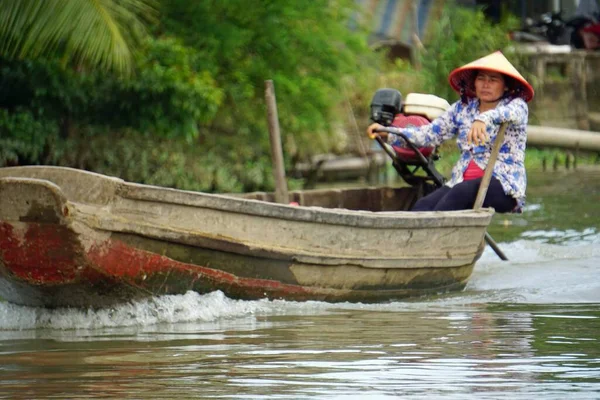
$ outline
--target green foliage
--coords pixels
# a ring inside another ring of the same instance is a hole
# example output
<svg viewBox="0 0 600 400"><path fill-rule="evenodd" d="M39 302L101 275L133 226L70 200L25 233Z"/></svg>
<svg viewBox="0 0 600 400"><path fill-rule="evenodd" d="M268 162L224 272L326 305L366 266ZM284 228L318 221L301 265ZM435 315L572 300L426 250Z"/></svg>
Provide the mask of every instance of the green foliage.
<svg viewBox="0 0 600 400"><path fill-rule="evenodd" d="M354 0L306 0L289 2L264 0L249 3L245 0L191 2L186 0L164 0L162 4L162 25L167 32L183 39L185 44L198 50L204 57L206 69L212 72L225 94L225 98L208 135L216 131L225 136L235 135L238 139L260 144L263 151L267 150L268 139L264 101L264 81L271 78L274 82L280 123L287 154L293 149L307 154L326 151L336 144L331 141L332 128L345 116L337 113L337 107L345 98L341 85L342 77L349 75L358 76L374 69L376 57L369 49L364 31L349 29L349 20L356 7Z"/></svg>
<svg viewBox="0 0 600 400"><path fill-rule="evenodd" d="M89 87L85 87L85 77L70 70L65 70L57 60L24 61L10 60L0 58L0 107L10 110L18 108L24 109L40 118L59 120L68 115L81 115L88 105Z"/></svg>
<svg viewBox="0 0 600 400"><path fill-rule="evenodd" d="M36 119L30 112L18 110L10 114L7 110L0 109L0 165L36 164L47 161L48 152L48 148L50 141L56 138L57 131L57 125L49 121Z"/></svg>
<svg viewBox="0 0 600 400"><path fill-rule="evenodd" d="M87 128L79 130L79 136L54 143L52 154L54 164L90 170L112 176L116 176L129 181L188 190L227 193L272 190L274 186L270 159L260 154L251 154L246 148L238 146L210 146L191 146L183 139L145 138L134 131L110 132ZM290 189L297 188L299 184L290 179Z"/></svg>
<svg viewBox="0 0 600 400"><path fill-rule="evenodd" d="M146 34L145 25L153 20L156 15L154 0L105 0L101 1L85 0L74 1L70 0L14 0L0 2L0 56L15 59L33 59L59 56L65 65L69 63L90 65L123 73L131 73L132 59L131 47L136 45Z"/></svg>
<svg viewBox="0 0 600 400"><path fill-rule="evenodd" d="M96 124L109 123L112 128L129 127L146 134L155 134L169 138L183 137L190 142L198 136L198 125L212 122L223 99L223 93L210 72L201 69L202 60L194 49L185 46L175 38L164 37L149 40L136 57L136 68L139 72L133 79L124 80L115 78L109 79L99 74L94 75L92 82L93 87L100 89L94 99L94 107L90 110L93 115L102 117L91 122Z"/></svg>
<svg viewBox="0 0 600 400"><path fill-rule="evenodd" d="M481 9L470 9L458 6L453 2L448 2L445 6L441 19L437 21L430 39L425 45L425 51L420 53L421 70L417 72L421 79L421 90L428 93L433 93L452 102L458 99L458 95L454 92L448 83L448 75L454 69L498 50L502 50L509 59L514 60L516 56L511 47L511 43L507 33L518 26L518 20L514 17L509 15L506 19L495 25L486 20L485 16Z"/></svg>
<svg viewBox="0 0 600 400"><path fill-rule="evenodd" d="M91 63L67 69L64 60L49 56L35 60L17 60L11 57L0 58L0 107L11 113L21 109L36 120L52 122L60 140L46 140L46 148L55 163L115 174L135 181L204 189L234 191L272 188L267 121L264 97L264 81L274 80L286 161L333 149L341 150L346 142L341 128L347 119L347 104L374 75L379 56L369 50L366 32L356 25L349 29L349 21L356 6L354 0L280 2L261 0L250 6L244 0L191 2L180 0L161 0L160 21L149 40L145 40L133 58L136 75L127 77L99 71ZM211 184L194 184L193 172ZM171 155L160 156L169 147ZM19 136L13 125L12 137ZM18 157L20 163L28 157Z"/></svg>
<svg viewBox="0 0 600 400"><path fill-rule="evenodd" d="M575 164L582 165L593 165L598 164L600 160L599 153L591 151L577 151L566 149L543 147L528 147L525 160L525 163L527 170L543 169L545 168L549 169L554 168L555 164L563 170L568 163L573 168Z"/></svg>
<svg viewBox="0 0 600 400"><path fill-rule="evenodd" d="M62 68L59 62L50 60L28 61L0 60L0 106L9 110L20 107L41 118L53 119L63 126L63 136L75 135L74 126L88 125L103 126L113 129L132 128L146 135L158 135L166 137L182 137L190 141L198 136L198 124L211 122L222 100L222 93L209 73L198 69L198 53L171 38L151 39L138 54L135 61L139 73L134 77L127 79L97 71L77 71Z"/></svg>

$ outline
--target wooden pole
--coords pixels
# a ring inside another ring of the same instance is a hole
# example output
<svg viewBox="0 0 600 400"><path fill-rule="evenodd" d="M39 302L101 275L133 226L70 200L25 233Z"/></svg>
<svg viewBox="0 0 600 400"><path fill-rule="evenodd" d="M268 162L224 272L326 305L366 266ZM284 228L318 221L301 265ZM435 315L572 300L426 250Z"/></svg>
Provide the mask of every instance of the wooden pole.
<svg viewBox="0 0 600 400"><path fill-rule="evenodd" d="M529 125L527 128L527 145L562 148L569 149L575 149L587 151L600 151L600 133L591 131L541 126L533 126Z"/></svg>
<svg viewBox="0 0 600 400"><path fill-rule="evenodd" d="M284 168L282 147L281 142L277 108L274 87L272 79L265 81L265 96L267 107L267 111L273 169L274 178L276 187L275 196L275 201L278 203L289 204L289 198Z"/></svg>
<svg viewBox="0 0 600 400"><path fill-rule="evenodd" d="M507 123L502 123L500 127L499 131L495 139L495 142L486 168L480 185L474 205L473 209L476 210L481 209L487 193L491 179L493 170L499 153L500 148L504 141L505 132L507 127Z"/></svg>
<svg viewBox="0 0 600 400"><path fill-rule="evenodd" d="M413 64L417 70L421 70L420 55L420 46L422 46L422 43L419 37L418 12L418 0L412 0L411 9L411 13L413 26L412 41L411 39L412 46L411 53L413 61Z"/></svg>
<svg viewBox="0 0 600 400"><path fill-rule="evenodd" d="M473 209L476 210L481 209L487 193L491 179L493 170L501 147L504 141L505 132L507 127L507 123L502 123L499 130L498 134L497 134L493 148L479 188ZM507 261L508 259L491 236L486 231L485 236L485 240L495 252L503 261Z"/></svg>

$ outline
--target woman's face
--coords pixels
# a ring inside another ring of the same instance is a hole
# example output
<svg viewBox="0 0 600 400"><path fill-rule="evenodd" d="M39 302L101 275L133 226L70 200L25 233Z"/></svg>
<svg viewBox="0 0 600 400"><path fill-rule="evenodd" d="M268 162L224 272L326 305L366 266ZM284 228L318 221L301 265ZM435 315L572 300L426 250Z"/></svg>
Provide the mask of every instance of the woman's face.
<svg viewBox="0 0 600 400"><path fill-rule="evenodd" d="M496 102L503 96L506 86L504 77L501 73L486 71L479 71L476 76L475 81L475 88L476 96L483 102Z"/></svg>

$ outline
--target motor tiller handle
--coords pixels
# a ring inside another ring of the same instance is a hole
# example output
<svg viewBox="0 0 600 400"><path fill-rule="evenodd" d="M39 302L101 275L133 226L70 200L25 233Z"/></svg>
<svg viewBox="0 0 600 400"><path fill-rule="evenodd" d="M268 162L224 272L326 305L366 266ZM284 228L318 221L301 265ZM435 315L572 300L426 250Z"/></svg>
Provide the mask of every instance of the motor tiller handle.
<svg viewBox="0 0 600 400"><path fill-rule="evenodd" d="M417 156L419 160L423 165L428 165L429 161L422 153L418 147L413 143L410 140L405 134L397 132L394 128L383 127L374 131L377 132L386 132L394 134L402 138L410 148L414 151ZM373 135L378 142L381 146L391 158L395 161L397 157L386 145L382 138L377 135ZM434 176L433 178L435 182L441 186L444 182L439 181L438 178Z"/></svg>

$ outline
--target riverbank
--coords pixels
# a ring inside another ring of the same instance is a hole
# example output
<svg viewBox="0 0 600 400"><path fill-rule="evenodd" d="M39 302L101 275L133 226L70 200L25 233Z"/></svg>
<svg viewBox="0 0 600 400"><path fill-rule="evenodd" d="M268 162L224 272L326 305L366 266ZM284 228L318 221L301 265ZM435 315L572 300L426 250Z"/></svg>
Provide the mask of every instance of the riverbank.
<svg viewBox="0 0 600 400"><path fill-rule="evenodd" d="M575 170L586 168L593 169L600 168L600 153L596 152L579 150L542 147L528 147L526 151L525 162L526 171L535 170L546 171ZM453 167L458 160L460 154L454 141L449 141L440 146L439 152L441 156L435 165L437 170L444 176L449 177ZM379 174L365 170L359 179L373 184L384 181L390 183L397 183L401 179L388 161L387 163L378 170ZM378 177L373 181L373 176Z"/></svg>

